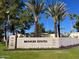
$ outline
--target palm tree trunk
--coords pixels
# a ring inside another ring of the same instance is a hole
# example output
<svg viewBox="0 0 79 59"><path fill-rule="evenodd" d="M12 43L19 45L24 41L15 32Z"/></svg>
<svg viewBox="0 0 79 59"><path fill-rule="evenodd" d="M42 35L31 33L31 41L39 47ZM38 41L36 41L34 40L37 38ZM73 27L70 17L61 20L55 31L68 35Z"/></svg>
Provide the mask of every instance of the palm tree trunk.
<svg viewBox="0 0 79 59"><path fill-rule="evenodd" d="M58 27L57 25L58 29L58 35L60 38L60 21L58 21Z"/></svg>
<svg viewBox="0 0 79 59"><path fill-rule="evenodd" d="M56 19L57 21L57 16L55 16L54 19L54 26L55 36L56 38L58 33L57 32L57 23Z"/></svg>
<svg viewBox="0 0 79 59"><path fill-rule="evenodd" d="M39 17L35 16L35 37L38 37L38 18Z"/></svg>
<svg viewBox="0 0 79 59"><path fill-rule="evenodd" d="M35 36L39 35L37 33L37 21L35 21Z"/></svg>
<svg viewBox="0 0 79 59"><path fill-rule="evenodd" d="M55 37L57 37L57 29L56 22L54 22L54 25Z"/></svg>

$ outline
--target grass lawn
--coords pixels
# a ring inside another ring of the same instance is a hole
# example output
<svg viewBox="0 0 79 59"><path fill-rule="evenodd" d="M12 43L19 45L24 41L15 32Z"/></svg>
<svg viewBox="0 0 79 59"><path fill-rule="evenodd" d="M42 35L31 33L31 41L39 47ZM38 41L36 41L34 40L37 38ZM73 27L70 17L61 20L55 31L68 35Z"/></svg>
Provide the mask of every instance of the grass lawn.
<svg viewBox="0 0 79 59"><path fill-rule="evenodd" d="M11 51L7 51L3 50L5 49L5 46L2 44L0 44L0 57L5 57L5 59L79 59L79 47L66 49L60 50L26 50L22 51L24 50Z"/></svg>

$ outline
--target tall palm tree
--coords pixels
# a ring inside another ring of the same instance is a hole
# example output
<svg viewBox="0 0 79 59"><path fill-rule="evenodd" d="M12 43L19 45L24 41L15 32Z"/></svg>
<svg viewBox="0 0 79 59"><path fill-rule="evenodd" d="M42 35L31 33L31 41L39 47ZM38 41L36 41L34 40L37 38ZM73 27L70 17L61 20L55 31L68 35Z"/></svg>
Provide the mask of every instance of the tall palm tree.
<svg viewBox="0 0 79 59"><path fill-rule="evenodd" d="M44 0L28 0L27 4L26 2L27 9L29 9L29 10L33 15L35 26L35 36L38 36L38 27L37 29L38 25L37 26L38 22L38 21L40 13L44 11Z"/></svg>
<svg viewBox="0 0 79 59"><path fill-rule="evenodd" d="M50 5L49 6L47 13L52 17L54 18L54 27L55 33L55 37L60 37L60 20L63 20L66 14L67 9L66 8L64 3L62 2L56 2L55 4L53 3Z"/></svg>

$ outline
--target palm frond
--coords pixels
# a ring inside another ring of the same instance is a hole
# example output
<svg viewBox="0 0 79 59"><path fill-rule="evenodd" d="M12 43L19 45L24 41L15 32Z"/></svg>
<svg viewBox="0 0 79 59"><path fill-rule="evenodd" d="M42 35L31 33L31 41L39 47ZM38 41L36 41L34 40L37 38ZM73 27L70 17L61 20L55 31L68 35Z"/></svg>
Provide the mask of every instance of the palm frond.
<svg viewBox="0 0 79 59"><path fill-rule="evenodd" d="M27 5L26 3L27 9L28 9L33 13L37 15L41 13L44 9L44 0L28 0Z"/></svg>
<svg viewBox="0 0 79 59"><path fill-rule="evenodd" d="M55 4L49 5L48 11L52 16L52 17L56 16L60 19L65 19L63 18L67 15L65 15L67 11L66 6L66 4L62 2L56 2Z"/></svg>

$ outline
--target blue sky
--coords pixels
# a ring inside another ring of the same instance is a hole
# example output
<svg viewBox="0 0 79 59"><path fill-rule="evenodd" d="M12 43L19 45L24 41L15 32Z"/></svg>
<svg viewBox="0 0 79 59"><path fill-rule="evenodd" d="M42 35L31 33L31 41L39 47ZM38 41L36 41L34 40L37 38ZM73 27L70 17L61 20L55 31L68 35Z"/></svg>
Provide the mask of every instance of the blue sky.
<svg viewBox="0 0 79 59"><path fill-rule="evenodd" d="M67 8L68 8L68 12L71 13L79 14L79 0L59 0L65 3ZM71 22L69 17L67 17L64 19L65 20L61 22L61 28L64 28L60 31L63 32L70 32L72 28L76 21L75 19L72 21ZM46 30L47 32L47 30L51 30L54 31L54 26L52 17L50 17L47 19L43 16L45 15L42 15L40 20L38 21L41 23L43 23ZM34 31L34 24L29 31L27 32L31 32ZM74 31L76 31L75 29ZM51 0L49 0L49 1L50 1Z"/></svg>

